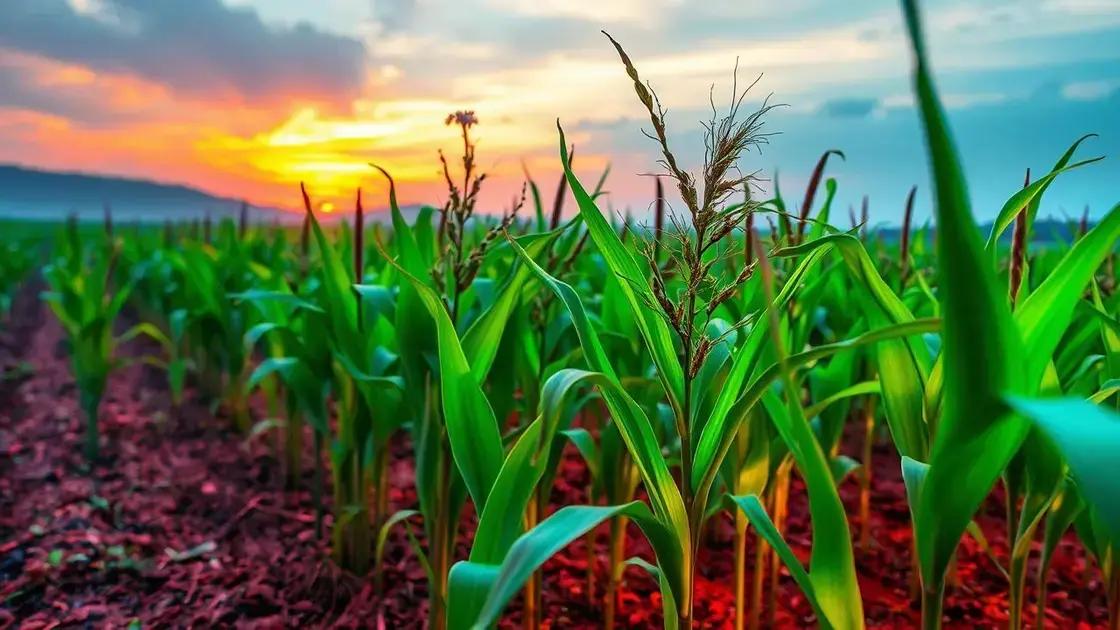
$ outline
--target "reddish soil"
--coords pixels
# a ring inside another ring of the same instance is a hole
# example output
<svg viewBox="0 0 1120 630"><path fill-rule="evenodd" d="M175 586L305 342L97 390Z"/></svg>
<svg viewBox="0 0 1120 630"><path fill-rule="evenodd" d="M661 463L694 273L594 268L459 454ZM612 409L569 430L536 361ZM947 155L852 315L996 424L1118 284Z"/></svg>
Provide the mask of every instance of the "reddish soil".
<svg viewBox="0 0 1120 630"><path fill-rule="evenodd" d="M161 374L137 362L114 375L101 412L104 459L89 475L81 453L83 426L59 328L28 287L19 300L11 320L0 326L0 541L0 628L205 627L272 628L288 627L421 628L427 610L425 577L400 530L390 538L385 557L385 596L375 595L371 580L342 573L329 561L324 544L316 543L310 495L281 490L281 468L265 438L247 442L229 429L230 421L192 401L173 419ZM855 551L866 613L872 628L917 627L919 611L908 595L911 535L897 457L886 443L875 448L870 548ZM581 540L545 565L543 618L551 628L599 628L606 571L606 527L597 535L593 593L588 594L588 552ZM1051 572L1047 627L1069 629L1104 627L1107 613L1098 569L1089 565L1072 535L1063 542ZM958 568L960 586L950 587L945 610L948 627L1006 627L1006 581L971 539L964 542ZM729 628L733 617L733 528L723 516L711 525L697 575L697 621L704 628ZM618 627L659 627L660 599L653 581L639 568L626 569ZM814 625L810 607L784 571L773 614L776 627L800 628ZM553 506L586 502L587 473L576 454L568 452L553 491ZM408 445L404 439L394 446L391 508L400 509L415 505ZM794 478L787 537L806 562L810 536L803 486ZM999 558L1007 557L999 503L992 501L978 518ZM858 486L851 478L840 489L850 514L858 514ZM649 555L636 529L630 528L627 555ZM503 627L520 627L520 602L511 604ZM1034 622L1034 587L1029 587L1027 619ZM859 435L851 435L847 451L858 452ZM145 351L138 343L124 350L132 357ZM853 535L858 536L860 522L852 518Z"/></svg>

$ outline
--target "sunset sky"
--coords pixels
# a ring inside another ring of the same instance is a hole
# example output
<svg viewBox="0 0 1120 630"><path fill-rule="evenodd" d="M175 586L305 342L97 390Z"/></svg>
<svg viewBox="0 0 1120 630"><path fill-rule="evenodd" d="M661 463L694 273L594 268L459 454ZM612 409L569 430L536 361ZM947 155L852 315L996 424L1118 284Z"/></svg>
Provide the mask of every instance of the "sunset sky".
<svg viewBox="0 0 1120 630"><path fill-rule="evenodd" d="M848 158L829 169L839 179L841 212L868 193L874 220L896 222L909 185L921 186L919 217L930 214L926 166L909 84L909 61L897 2L890 0L704 0L3 0L0 18L0 162L148 178L191 185L217 194L290 209L298 203L298 182L304 179L317 197L346 205L357 185L380 207L386 190L366 163L374 160L395 174L405 203L438 203L444 198L436 150L457 156L457 136L443 118L457 108L477 111L478 161L494 178L483 200L496 212L520 188L523 162L550 198L558 173L557 117L576 146L576 171L590 181L610 162L610 204L644 214L654 185L640 174L656 170L654 146L640 131L647 119L602 29L620 41L669 109L670 140L686 164L696 165L703 152L700 134L712 84L717 104L726 103L737 58L740 85L764 74L752 94L789 105L767 118L771 144L744 159L743 170L778 171L783 192L798 201L809 170L823 149L842 149ZM924 3L937 75L968 169L977 215L990 219L1021 181L1025 167L1045 172L1070 143L1085 132L1101 135L1085 144L1083 156L1106 154L1109 158L1055 184L1044 213L1079 215L1087 203L1097 216L1120 198L1120 0L932 0Z"/></svg>

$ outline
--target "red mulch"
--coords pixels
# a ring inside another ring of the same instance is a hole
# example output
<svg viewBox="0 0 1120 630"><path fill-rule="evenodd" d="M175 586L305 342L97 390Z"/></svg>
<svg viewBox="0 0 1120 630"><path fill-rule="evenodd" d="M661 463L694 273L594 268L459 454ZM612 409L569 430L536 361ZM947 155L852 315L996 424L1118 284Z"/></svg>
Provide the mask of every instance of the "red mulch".
<svg viewBox="0 0 1120 630"><path fill-rule="evenodd" d="M247 442L229 429L229 421L192 402L176 418L168 417L168 398L160 373L137 363L113 375L102 413L104 462L90 474L83 472L82 424L59 328L28 288L17 302L11 321L0 326L0 566L0 628L200 627L275 628L288 627L421 628L427 610L425 577L400 530L392 535L386 551L384 597L376 596L370 579L343 574L330 563L325 546L315 540L310 494L283 492L280 467L266 438ZM897 458L888 445L878 445L875 456L870 549L856 554L868 625L879 628L917 627L919 610L909 597L910 547L909 519ZM553 628L599 628L606 571L606 527L597 535L594 598L588 597L587 550L581 540L546 564L543 601L545 624ZM1069 535L1055 558L1051 578L1048 626L1068 630L1105 626L1106 609L1099 571L1089 566L1076 539ZM964 542L959 564L960 585L949 590L945 610L950 627L1002 627L1006 625L1006 582L971 539ZM697 621L704 628L729 627L733 618L733 526L722 516L711 525L697 575ZM653 580L639 568L627 568L618 627L659 627L660 598ZM814 625L810 607L784 572L774 617L775 626L795 628ZM553 505L586 502L587 473L577 455L567 452L553 491ZM408 441L403 438L394 446L391 509L415 505ZM810 538L803 486L794 478L787 537L806 562ZM999 505L994 500L978 518L997 554L1007 555ZM851 478L841 488L850 514L857 514L858 488ZM628 537L628 556L649 553L633 526ZM503 627L520 627L520 602L508 609ZM1034 622L1033 602L1025 617ZM861 524L852 517L853 536ZM859 435L848 444L855 453ZM21 375L21 363L33 370Z"/></svg>

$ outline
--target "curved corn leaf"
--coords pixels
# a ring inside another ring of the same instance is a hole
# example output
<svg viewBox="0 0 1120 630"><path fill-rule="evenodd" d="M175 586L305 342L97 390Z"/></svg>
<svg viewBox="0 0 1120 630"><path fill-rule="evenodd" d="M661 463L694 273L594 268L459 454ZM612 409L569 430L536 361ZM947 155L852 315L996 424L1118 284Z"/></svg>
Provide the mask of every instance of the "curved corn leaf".
<svg viewBox="0 0 1120 630"><path fill-rule="evenodd" d="M540 457L543 422L539 419L529 425L517 440L504 461L480 516L469 558L471 562L487 564L499 564L509 548L522 532L523 520L517 516L525 513L526 506L544 472L547 457Z"/></svg>
<svg viewBox="0 0 1120 630"><path fill-rule="evenodd" d="M681 535L683 540L688 540L688 521L682 496L676 486L649 418L618 381L611 364L576 292L567 284L551 276L537 264L516 242L510 241L515 252L534 271L545 286L554 292L568 310L584 352L584 357L592 372L583 373L582 377L598 387L646 485L655 513Z"/></svg>
<svg viewBox="0 0 1120 630"><path fill-rule="evenodd" d="M1019 212L1029 212L1033 220L1043 193L1059 174L1102 160L1103 156L1077 162L1073 164L1069 163L1080 144L1091 137L1096 137L1096 134L1086 134L1074 142L1063 155L1048 174L1019 190L1007 201L994 222L985 247L988 252L995 256L997 252L998 240L1005 230L1013 224Z"/></svg>
<svg viewBox="0 0 1120 630"><path fill-rule="evenodd" d="M1009 395L1006 402L1024 416L1030 419L1039 430L1056 445L1068 465L1082 497L1097 512L1114 546L1120 545L1120 502L1115 501L1120 494L1120 477L1116 473L1116 455L1120 450L1120 415L1081 399L1031 399Z"/></svg>
<svg viewBox="0 0 1120 630"><path fill-rule="evenodd" d="M523 289L528 281L533 277L532 272L523 265L518 265L508 280L500 289L495 300L471 325L462 335L462 347L472 371L479 382L484 382L496 357L502 336L514 309L524 297ZM548 249L559 234L559 230L554 232L523 237L524 247L534 256L540 255Z"/></svg>
<svg viewBox="0 0 1120 630"><path fill-rule="evenodd" d="M826 409L837 402L858 396L878 394L881 392L881 384L877 381L864 381L844 388L813 404L805 409L805 413L806 417L812 418L819 415Z"/></svg>
<svg viewBox="0 0 1120 630"><path fill-rule="evenodd" d="M462 475L469 493L480 512L485 509L486 501L504 459L499 425L487 398L470 367L453 324L442 301L432 288L412 275L382 250L384 256L412 286L418 298L436 324L439 355L441 396L448 438L455 463Z"/></svg>
<svg viewBox="0 0 1120 630"><path fill-rule="evenodd" d="M821 628L830 629L834 627L830 622L822 607L814 582L772 521L756 495L746 496L729 496L730 500L741 509L758 533L771 547L786 566L791 576L809 602L818 618Z"/></svg>
<svg viewBox="0 0 1120 630"><path fill-rule="evenodd" d="M546 561L560 550L601 523L611 518L625 516L638 525L654 549L660 570L667 575L681 574L679 542L674 534L642 503L637 501L618 506L570 506L562 508L517 540L499 567L470 562L457 563L451 573L452 584L451 607L449 616L454 628L488 628L494 625L505 606L520 590L529 577ZM470 590L473 594L487 590L487 596L476 616L469 607L469 600L460 599L459 589ZM675 601L681 596L680 585L668 580Z"/></svg>
<svg viewBox="0 0 1120 630"><path fill-rule="evenodd" d="M889 428L900 454L916 458L925 458L928 450L927 429L923 414L925 391L924 385L931 368L929 354L921 339L909 338L878 344L873 351L882 383L882 396ZM776 251L774 256L798 255L817 248L836 248L845 262L852 277L852 286L865 294L865 299L858 300L871 329L891 323L911 321L915 318L902 301L885 282L860 240L848 234L831 234L799 246Z"/></svg>

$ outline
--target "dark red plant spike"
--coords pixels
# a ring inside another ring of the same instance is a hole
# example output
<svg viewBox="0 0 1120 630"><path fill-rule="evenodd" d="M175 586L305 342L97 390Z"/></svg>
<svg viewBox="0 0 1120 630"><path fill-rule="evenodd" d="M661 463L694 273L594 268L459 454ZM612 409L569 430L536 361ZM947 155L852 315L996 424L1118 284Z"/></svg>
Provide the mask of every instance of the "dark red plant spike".
<svg viewBox="0 0 1120 630"><path fill-rule="evenodd" d="M864 195L862 199L861 216L861 238L866 238L867 234L869 218L869 199L867 195Z"/></svg>
<svg viewBox="0 0 1120 630"><path fill-rule="evenodd" d="M112 239L114 233L114 229L111 206L106 202L103 206L104 229L105 235L108 239Z"/></svg>
<svg viewBox="0 0 1120 630"><path fill-rule="evenodd" d="M308 192L305 183L301 181L300 188L305 211L309 214L313 213L312 212L312 207Z"/></svg>
<svg viewBox="0 0 1120 630"><path fill-rule="evenodd" d="M1022 278L1027 246L1028 214L1026 206L1017 214L1013 231L1012 240L1011 259L1009 267L1009 297L1011 305L1015 306ZM1024 181L1024 189L1030 185L1030 171L1028 167Z"/></svg>
<svg viewBox="0 0 1120 630"><path fill-rule="evenodd" d="M770 234L774 247L780 246L780 236L779 231L777 227L773 218L768 214L766 218L769 225Z"/></svg>
<svg viewBox="0 0 1120 630"><path fill-rule="evenodd" d="M795 231L788 213L783 211L779 214L778 219L782 229L782 231L791 242L794 237L795 239ZM778 243L778 232L775 232L775 242Z"/></svg>
<svg viewBox="0 0 1120 630"><path fill-rule="evenodd" d="M1079 225L1079 234L1082 238L1086 235L1089 229L1089 207L1090 206L1086 205L1082 214Z"/></svg>
<svg viewBox="0 0 1120 630"><path fill-rule="evenodd" d="M658 263L664 226L665 204L665 199L663 185L660 177L655 177L655 202L654 225L654 262Z"/></svg>
<svg viewBox="0 0 1120 630"><path fill-rule="evenodd" d="M354 270L355 282L362 283L364 264L364 211L362 203L362 196L361 189L358 187L356 195L355 222L354 241Z"/></svg>
<svg viewBox="0 0 1120 630"><path fill-rule="evenodd" d="M816 193L819 187L825 166L830 155L836 154L841 159L846 159L844 153L838 150L827 150L820 157L812 173L806 189L806 194L799 215L797 234L797 241L800 241L804 234L806 224L815 199Z"/></svg>
<svg viewBox="0 0 1120 630"><path fill-rule="evenodd" d="M244 240L246 236L248 225L248 221L249 207L247 202L243 200L240 206L238 235L240 240Z"/></svg>
<svg viewBox="0 0 1120 630"><path fill-rule="evenodd" d="M305 211L304 217L301 230L301 253L305 261L308 257L310 244L310 236L311 218L313 214L311 203L305 184L301 181L300 189Z"/></svg>
<svg viewBox="0 0 1120 630"><path fill-rule="evenodd" d="M907 198L902 224L900 252L901 283L905 284L909 270L909 249L910 243L912 215L917 187L916 185L911 188Z"/></svg>
<svg viewBox="0 0 1120 630"><path fill-rule="evenodd" d="M852 229L857 228L859 224L855 212L854 207L850 203L848 209L850 221Z"/></svg>
<svg viewBox="0 0 1120 630"><path fill-rule="evenodd" d="M562 172L560 178L550 220L550 230L554 230L558 228L561 220L565 197L567 196L567 181L566 174ZM575 146L573 145L568 157L568 167L570 170L575 154Z"/></svg>

